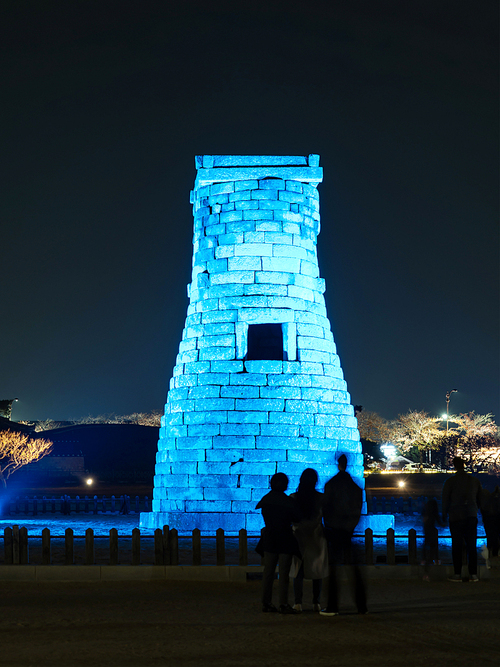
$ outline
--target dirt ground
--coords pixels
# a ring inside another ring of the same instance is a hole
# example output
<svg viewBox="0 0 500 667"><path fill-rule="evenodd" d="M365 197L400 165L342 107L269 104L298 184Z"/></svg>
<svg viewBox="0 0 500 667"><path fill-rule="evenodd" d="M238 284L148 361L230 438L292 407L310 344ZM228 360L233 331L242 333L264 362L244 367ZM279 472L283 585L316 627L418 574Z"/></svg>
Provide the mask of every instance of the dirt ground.
<svg viewBox="0 0 500 667"><path fill-rule="evenodd" d="M291 666L306 665L382 667L395 665L414 666L498 665L500 645L500 582L499 578L477 583L425 582L418 580L377 580L369 583L369 615L358 616L345 589L341 615L333 618L320 616L308 609L296 617L262 613L259 602L260 582L235 583L157 582L33 583L3 582L0 597L0 664L4 667L66 667L119 665L123 667L233 665ZM309 599L310 591L306 583L304 602Z"/></svg>

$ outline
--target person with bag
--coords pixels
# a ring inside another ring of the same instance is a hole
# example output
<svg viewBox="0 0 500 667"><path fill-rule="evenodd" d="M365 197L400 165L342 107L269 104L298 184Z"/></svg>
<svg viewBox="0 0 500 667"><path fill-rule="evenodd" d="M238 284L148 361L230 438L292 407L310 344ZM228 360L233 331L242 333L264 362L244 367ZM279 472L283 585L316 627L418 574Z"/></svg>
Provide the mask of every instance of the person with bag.
<svg viewBox="0 0 500 667"><path fill-rule="evenodd" d="M320 598L323 578L328 576L328 557L327 546L322 523L322 512L323 494L316 490L318 475L314 469L308 467L302 473L297 491L291 497L295 499L302 517L301 521L293 526L294 535L297 540L301 557L294 556L293 561L291 575L294 579L293 583L294 595L294 610L302 612L303 584L304 579L312 579L313 605L313 611L320 612Z"/></svg>

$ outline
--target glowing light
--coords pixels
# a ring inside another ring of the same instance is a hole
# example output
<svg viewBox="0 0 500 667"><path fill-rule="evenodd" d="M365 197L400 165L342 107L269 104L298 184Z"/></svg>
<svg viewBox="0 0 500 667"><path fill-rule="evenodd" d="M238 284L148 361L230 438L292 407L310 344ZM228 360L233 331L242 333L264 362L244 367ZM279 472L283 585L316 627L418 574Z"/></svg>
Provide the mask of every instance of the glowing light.
<svg viewBox="0 0 500 667"><path fill-rule="evenodd" d="M395 457L397 453L396 447L394 445L388 444L384 444L380 446L380 449L385 457L390 459Z"/></svg>
<svg viewBox="0 0 500 667"><path fill-rule="evenodd" d="M398 482L398 486L401 488L404 488L406 484L407 483L403 480L399 480Z"/></svg>
<svg viewBox="0 0 500 667"><path fill-rule="evenodd" d="M85 481L86 484L90 486L91 485L93 484L93 479L91 478L87 478Z"/></svg>

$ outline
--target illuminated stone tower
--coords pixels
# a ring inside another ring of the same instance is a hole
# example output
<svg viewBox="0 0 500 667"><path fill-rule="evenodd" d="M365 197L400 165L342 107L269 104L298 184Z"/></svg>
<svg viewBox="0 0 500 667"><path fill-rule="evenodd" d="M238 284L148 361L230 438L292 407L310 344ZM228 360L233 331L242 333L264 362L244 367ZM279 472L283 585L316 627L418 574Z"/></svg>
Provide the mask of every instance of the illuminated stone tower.
<svg viewBox="0 0 500 667"><path fill-rule="evenodd" d="M296 489L301 472L308 466L318 470L320 487L338 471L336 461L341 452L347 455L351 475L364 489L362 453L357 426L326 311L324 296L325 284L319 273L316 246L320 225L318 185L323 179L318 156L206 156L196 156L197 177L192 195L194 222L192 283L188 286L189 306L160 431L154 486L152 513L141 515L141 526L156 528L166 524L184 533L196 528L209 533L220 527L232 534L242 528L256 533L263 523L254 505L269 489L269 478L277 471L289 475L291 492Z"/></svg>

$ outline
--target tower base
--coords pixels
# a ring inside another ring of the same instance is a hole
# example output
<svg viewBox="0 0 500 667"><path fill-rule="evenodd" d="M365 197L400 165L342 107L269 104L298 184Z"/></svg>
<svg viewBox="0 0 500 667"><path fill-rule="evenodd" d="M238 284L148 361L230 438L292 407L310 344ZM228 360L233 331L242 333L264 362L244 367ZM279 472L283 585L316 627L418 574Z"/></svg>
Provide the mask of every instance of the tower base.
<svg viewBox="0 0 500 667"><path fill-rule="evenodd" d="M154 530L158 528L162 529L166 525L177 530L179 535L190 535L196 527L205 536L214 535L217 529L222 528L227 536L238 535L240 529L245 528L248 534L259 534L264 524L260 510L254 514L232 513L194 513L172 512L154 512L140 513L140 528ZM363 533L368 528L372 529L374 535L385 535L389 528L394 529L394 515L362 515L356 529L356 534Z"/></svg>

